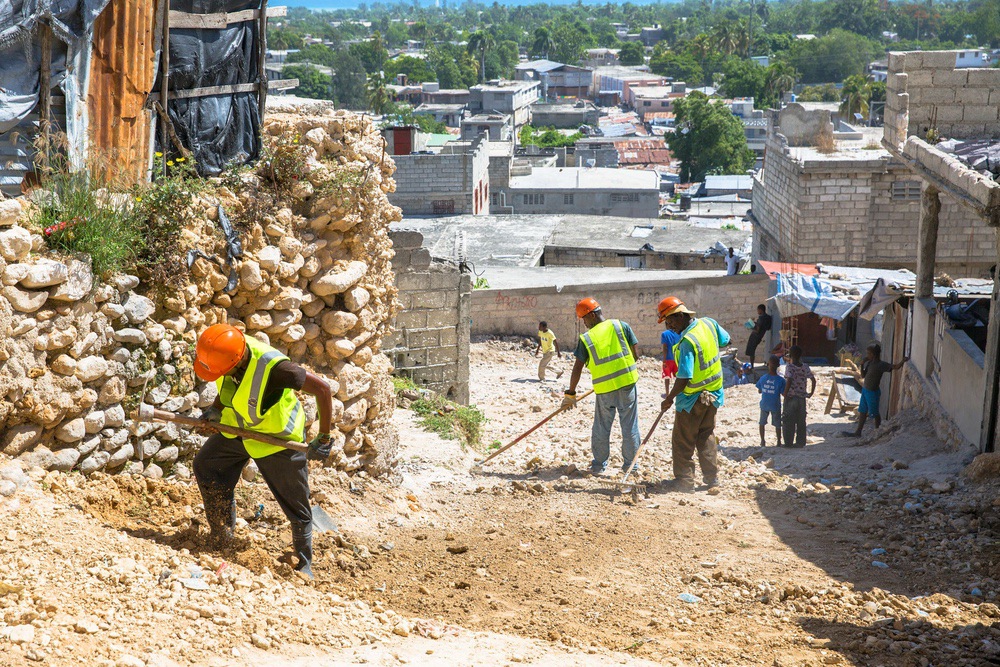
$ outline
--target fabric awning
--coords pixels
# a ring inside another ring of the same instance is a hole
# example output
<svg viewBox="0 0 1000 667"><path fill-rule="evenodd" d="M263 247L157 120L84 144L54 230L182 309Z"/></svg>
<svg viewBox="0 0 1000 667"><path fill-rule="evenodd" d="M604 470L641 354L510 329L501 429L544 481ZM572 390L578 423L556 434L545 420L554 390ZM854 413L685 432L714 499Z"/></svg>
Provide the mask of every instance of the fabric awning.
<svg viewBox="0 0 1000 667"><path fill-rule="evenodd" d="M829 282L816 276L807 276L794 274L777 274L778 294L773 298L782 318L790 317L811 312L821 317L828 317L839 321L844 319L860 302L856 299L835 291Z"/></svg>

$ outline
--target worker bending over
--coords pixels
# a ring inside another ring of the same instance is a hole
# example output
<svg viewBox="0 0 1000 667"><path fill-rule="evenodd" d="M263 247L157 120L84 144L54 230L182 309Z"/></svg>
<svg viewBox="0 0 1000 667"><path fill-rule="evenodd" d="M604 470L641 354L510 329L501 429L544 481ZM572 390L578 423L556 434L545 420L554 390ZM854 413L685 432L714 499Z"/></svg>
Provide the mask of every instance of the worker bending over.
<svg viewBox="0 0 1000 667"><path fill-rule="evenodd" d="M592 454L591 470L595 475L605 472L610 452L610 435L616 412L619 416L622 440L623 471L629 471L640 442L636 385L638 378L635 347L637 339L628 324L619 320L606 320L597 301L589 296L576 305L576 316L582 319L588 331L581 335L575 353L576 359L568 388L565 393L563 405L567 410L576 406L576 389L585 364L589 369L596 398L596 404L592 434Z"/></svg>
<svg viewBox="0 0 1000 667"><path fill-rule="evenodd" d="M270 490L291 524L294 550L298 560L296 569L312 577L312 515L309 499L307 459L324 460L330 455L332 402L331 390L326 381L292 362L279 351L227 324L217 324L208 328L199 338L196 347L195 372L202 380L216 383L218 394L213 407L221 412L220 423L295 442L304 442L306 414L295 393L300 390L316 397L320 422L319 434L310 442L308 454L250 439L219 433L212 435L194 458L193 469L203 500L213 542L220 546L231 540L235 521L235 487L248 460L253 458Z"/></svg>

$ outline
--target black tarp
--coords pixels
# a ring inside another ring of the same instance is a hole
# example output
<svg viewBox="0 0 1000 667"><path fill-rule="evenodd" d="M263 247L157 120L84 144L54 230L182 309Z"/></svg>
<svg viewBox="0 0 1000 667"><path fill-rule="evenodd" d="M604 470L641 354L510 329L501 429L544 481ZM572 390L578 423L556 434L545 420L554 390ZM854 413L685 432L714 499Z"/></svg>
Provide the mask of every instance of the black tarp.
<svg viewBox="0 0 1000 667"><path fill-rule="evenodd" d="M180 142L193 152L199 174L216 175L228 166L253 161L259 156L261 144L259 131L260 119L257 91L189 98L169 98L169 115ZM170 29L169 88L171 92L206 87L253 83L258 82L258 21L245 21L220 30L196 29ZM203 14L239 11L260 8L259 0L170 0L170 10ZM173 147L168 144L164 153L173 154Z"/></svg>

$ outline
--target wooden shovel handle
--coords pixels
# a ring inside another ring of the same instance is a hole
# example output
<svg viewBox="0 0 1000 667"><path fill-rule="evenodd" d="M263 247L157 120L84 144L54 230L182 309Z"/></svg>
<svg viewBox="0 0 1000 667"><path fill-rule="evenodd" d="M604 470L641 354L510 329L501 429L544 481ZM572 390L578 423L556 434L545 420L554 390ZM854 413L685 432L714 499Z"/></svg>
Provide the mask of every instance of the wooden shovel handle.
<svg viewBox="0 0 1000 667"><path fill-rule="evenodd" d="M497 456L506 451L532 433L542 426L554 417L567 409L561 406L544 418L534 426L494 453L482 461L479 465L484 465ZM593 393L592 389L577 397L578 402Z"/></svg>
<svg viewBox="0 0 1000 667"><path fill-rule="evenodd" d="M171 422L187 426L201 431L220 432L242 437L304 453L308 451L308 447L305 443L283 440L276 437L214 422L208 420L196 419L179 415L159 409L153 408L152 413L152 419L167 422ZM137 412L132 418L138 418Z"/></svg>

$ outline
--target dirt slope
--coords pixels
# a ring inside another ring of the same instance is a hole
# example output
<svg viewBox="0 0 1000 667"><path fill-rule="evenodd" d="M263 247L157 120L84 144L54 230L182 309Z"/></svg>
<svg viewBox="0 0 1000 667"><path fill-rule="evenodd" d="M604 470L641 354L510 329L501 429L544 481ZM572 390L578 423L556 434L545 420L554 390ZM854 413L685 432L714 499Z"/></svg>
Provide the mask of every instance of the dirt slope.
<svg viewBox="0 0 1000 667"><path fill-rule="evenodd" d="M613 502L595 480L574 470L588 465L591 405L561 416L482 472L470 470L477 454L419 430L410 411L397 411L402 460L398 484L314 470L313 496L340 524L341 534L318 537L317 582L302 583L280 559L289 542L287 526L260 480L239 486L240 540L223 553L202 550L204 529L197 491L190 482L52 474L29 479L13 464L0 462L0 478L16 478L22 489L0 502L0 585L0 630L0 664L186 665L445 664L893 665L1000 665L998 620L995 486L968 485L957 475L969 452L943 452L926 425L906 414L874 440L857 443L835 437L847 418L822 416L823 396L811 402L811 445L804 450L758 449L755 389L738 386L728 391L718 430L724 441L721 493L669 494L656 482L669 477L669 423L662 424L643 467L651 497ZM556 406L563 383L534 383L534 360L517 344L488 343L473 345L473 396L489 417L486 442L509 439ZM651 424L662 389L655 361L642 361L641 428Z"/></svg>

